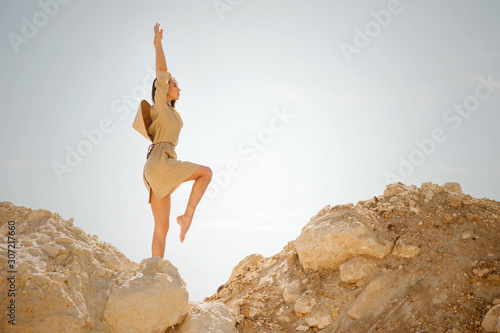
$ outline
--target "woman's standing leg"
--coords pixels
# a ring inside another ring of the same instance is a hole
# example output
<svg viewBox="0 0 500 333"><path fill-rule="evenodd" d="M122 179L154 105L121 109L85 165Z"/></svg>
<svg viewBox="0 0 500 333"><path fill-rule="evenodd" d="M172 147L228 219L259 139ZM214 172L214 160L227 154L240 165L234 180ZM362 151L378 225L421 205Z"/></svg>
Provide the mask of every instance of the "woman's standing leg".
<svg viewBox="0 0 500 333"><path fill-rule="evenodd" d="M184 214L177 217L177 221L181 228L180 235L180 241L183 242L186 234L189 228L197 206L208 186L211 180L212 176L212 171L209 167L205 166L200 166L197 171L184 181L195 180L192 189L188 202L186 210Z"/></svg>
<svg viewBox="0 0 500 333"><path fill-rule="evenodd" d="M169 227L170 203L171 205L170 194L166 195L165 197L160 200L157 199L153 192L151 192L151 207L154 218L155 224L152 242L152 256L159 256L164 258L165 246L166 241L166 237Z"/></svg>

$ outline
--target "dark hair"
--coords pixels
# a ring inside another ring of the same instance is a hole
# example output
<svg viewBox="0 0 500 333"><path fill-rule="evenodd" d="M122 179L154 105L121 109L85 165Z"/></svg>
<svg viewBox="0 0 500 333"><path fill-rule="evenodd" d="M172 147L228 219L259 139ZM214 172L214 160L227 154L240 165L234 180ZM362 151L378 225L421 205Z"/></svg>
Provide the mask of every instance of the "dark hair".
<svg viewBox="0 0 500 333"><path fill-rule="evenodd" d="M156 88L155 84L157 79L155 78L152 85L152 99L153 103L155 103L155 99L154 99ZM172 100L171 102L171 106L174 108L175 108L175 104L176 100Z"/></svg>

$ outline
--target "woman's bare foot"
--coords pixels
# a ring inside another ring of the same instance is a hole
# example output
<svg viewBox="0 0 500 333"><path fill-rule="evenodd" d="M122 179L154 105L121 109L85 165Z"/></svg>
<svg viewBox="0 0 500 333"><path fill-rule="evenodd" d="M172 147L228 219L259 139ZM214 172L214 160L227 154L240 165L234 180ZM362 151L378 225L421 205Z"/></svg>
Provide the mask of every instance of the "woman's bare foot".
<svg viewBox="0 0 500 333"><path fill-rule="evenodd" d="M180 234L180 242L183 243L186 234L190 227L192 219L192 216L190 216L186 214L182 215L177 217L177 222L180 226L181 227Z"/></svg>

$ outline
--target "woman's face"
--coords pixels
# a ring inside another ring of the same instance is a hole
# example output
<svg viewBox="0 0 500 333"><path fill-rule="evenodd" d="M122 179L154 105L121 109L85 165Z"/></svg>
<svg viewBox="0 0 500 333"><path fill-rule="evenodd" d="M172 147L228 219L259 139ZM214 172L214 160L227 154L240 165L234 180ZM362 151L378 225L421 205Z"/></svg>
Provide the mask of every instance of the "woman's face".
<svg viewBox="0 0 500 333"><path fill-rule="evenodd" d="M181 90L178 86L177 82L174 78L171 78L170 82L169 80L169 88L167 94L167 98L170 97L170 100L178 100L180 96L180 92Z"/></svg>

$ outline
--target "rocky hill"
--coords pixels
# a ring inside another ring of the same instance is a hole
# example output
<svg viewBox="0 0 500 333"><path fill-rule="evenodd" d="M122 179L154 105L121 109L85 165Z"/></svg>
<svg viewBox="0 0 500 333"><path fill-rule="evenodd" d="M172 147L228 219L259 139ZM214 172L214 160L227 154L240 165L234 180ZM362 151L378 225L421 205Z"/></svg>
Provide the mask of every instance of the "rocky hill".
<svg viewBox="0 0 500 333"><path fill-rule="evenodd" d="M0 331L19 332L301 332L500 332L500 203L494 200L474 198L463 193L458 183L437 184L425 183L420 186L391 183L382 195L354 204L326 206L310 219L297 239L287 244L280 253L268 258L255 254L247 256L234 268L227 282L203 302L189 302L185 284L175 267L160 257L146 258L139 264L132 262L111 245L87 234L68 220L46 210L33 210L6 202L0 202L0 250L4 264L0 272L1 306L5 314L0 320Z"/></svg>
<svg viewBox="0 0 500 333"><path fill-rule="evenodd" d="M399 183L389 184L382 195L354 204L325 207L312 217L298 238L287 245L280 253L268 258L257 255L247 256L233 271L228 281L216 293L205 301L222 301L237 318L238 332L484 332L500 332L500 299L500 202L487 199L477 199L463 193L458 183L436 184L424 183L420 188Z"/></svg>

